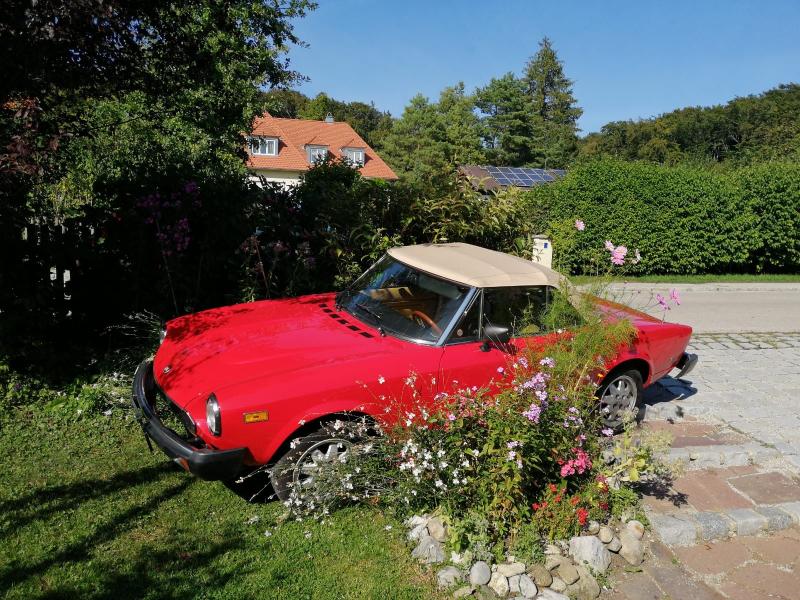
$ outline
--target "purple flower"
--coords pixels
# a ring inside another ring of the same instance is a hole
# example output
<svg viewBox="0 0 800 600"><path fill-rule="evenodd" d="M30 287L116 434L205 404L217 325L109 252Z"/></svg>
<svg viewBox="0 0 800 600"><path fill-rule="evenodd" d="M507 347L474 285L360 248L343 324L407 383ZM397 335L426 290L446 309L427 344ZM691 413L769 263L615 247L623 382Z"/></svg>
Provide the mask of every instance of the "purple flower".
<svg viewBox="0 0 800 600"><path fill-rule="evenodd" d="M670 293L670 299L675 302L675 304L679 306L681 305L681 301L679 293L677 289L673 288Z"/></svg>
<svg viewBox="0 0 800 600"><path fill-rule="evenodd" d="M669 310L670 308L665 297L664 297L660 293L656 294L656 300L659 306L660 305L663 309L664 310Z"/></svg>
<svg viewBox="0 0 800 600"><path fill-rule="evenodd" d="M553 358L549 357L544 358L540 360L540 365L552 368L555 366L555 362Z"/></svg>
<svg viewBox="0 0 800 600"><path fill-rule="evenodd" d="M541 407L536 404L531 404L527 411L524 411L522 414L529 420L533 422L538 424L540 418L541 412Z"/></svg>
<svg viewBox="0 0 800 600"><path fill-rule="evenodd" d="M605 428L601 431L604 436L608 437L612 437L614 433L612 428Z"/></svg>
<svg viewBox="0 0 800 600"><path fill-rule="evenodd" d="M585 227L585 222L579 219L575 221L575 228L579 231L584 231Z"/></svg>

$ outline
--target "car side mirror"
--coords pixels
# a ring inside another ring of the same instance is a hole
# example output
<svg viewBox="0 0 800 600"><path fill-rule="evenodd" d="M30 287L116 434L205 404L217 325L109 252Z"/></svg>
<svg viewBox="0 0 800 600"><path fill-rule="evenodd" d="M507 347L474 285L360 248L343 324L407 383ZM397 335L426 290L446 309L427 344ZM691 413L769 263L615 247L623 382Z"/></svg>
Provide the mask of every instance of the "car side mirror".
<svg viewBox="0 0 800 600"><path fill-rule="evenodd" d="M481 351L488 352L491 347L490 342L502 345L509 343L511 339L510 329L507 327L489 324L484 327L484 333L485 339L481 347Z"/></svg>

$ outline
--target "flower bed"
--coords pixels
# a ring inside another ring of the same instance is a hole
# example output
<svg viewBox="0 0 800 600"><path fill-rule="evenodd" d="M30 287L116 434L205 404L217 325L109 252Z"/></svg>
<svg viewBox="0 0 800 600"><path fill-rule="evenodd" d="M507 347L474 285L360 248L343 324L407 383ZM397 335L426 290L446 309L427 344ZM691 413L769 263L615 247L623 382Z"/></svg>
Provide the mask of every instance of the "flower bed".
<svg viewBox="0 0 800 600"><path fill-rule="evenodd" d="M484 389L464 388L422 403L421 383L413 373L408 377L403 402L397 402L397 425L387 431L364 419L338 419L327 426L348 447L346 460L327 466L314 475L313 484L295 488L287 504L297 517L323 517L345 503L368 502L407 517L415 557L426 563L454 562L438 574L442 586L465 582L464 595L486 586L500 596L510 593L526 596L538 587L550 589L542 568L553 572L557 548L565 576L563 590L587 598L600 590L592 574L607 570L611 552L620 552L631 565L642 561L641 522L615 530L606 525L636 506L636 495L630 487L644 475L659 476L666 472L654 458L654 446L634 438L631 417L620 435L604 426L596 391L605 374L605 364L633 340L635 330L627 320L605 321L589 298L564 289L539 318L550 332L542 344L509 356L509 362ZM611 263L625 262L625 248L611 245ZM380 376L376 376L374 393L379 394ZM477 567L481 577L472 577Z"/></svg>

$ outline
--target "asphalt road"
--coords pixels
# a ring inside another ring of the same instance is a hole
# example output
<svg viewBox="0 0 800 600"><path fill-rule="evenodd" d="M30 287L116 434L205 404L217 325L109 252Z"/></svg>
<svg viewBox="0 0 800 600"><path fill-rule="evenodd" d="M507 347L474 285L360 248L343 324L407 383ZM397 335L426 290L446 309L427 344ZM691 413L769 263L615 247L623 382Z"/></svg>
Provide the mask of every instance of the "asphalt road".
<svg viewBox="0 0 800 600"><path fill-rule="evenodd" d="M718 332L800 332L800 283L736 283L668 284L625 283L612 285L611 292L614 298L621 302L659 316L664 315L666 321L689 324L697 333ZM655 296L658 292L668 298L672 288L678 289L681 299L681 306L673 305L666 313L655 304Z"/></svg>

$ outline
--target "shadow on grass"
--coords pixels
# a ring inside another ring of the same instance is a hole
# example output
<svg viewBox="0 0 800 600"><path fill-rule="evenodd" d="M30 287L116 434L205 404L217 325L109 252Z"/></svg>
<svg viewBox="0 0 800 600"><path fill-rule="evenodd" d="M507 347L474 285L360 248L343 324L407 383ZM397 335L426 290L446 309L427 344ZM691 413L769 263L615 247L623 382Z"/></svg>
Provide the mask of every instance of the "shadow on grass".
<svg viewBox="0 0 800 600"><path fill-rule="evenodd" d="M186 479L176 485L172 485L154 495L149 495L141 502L112 516L103 524L92 529L90 533L73 542L69 543L61 548L25 565L10 564L0 575L0 589L7 588L34 576L38 576L53 565L64 565L89 560L98 546L110 541L130 528L136 521L158 509L161 504L183 493L191 485L192 480ZM82 498L87 499L109 494L110 488L100 492L89 491L84 481L74 487L90 492ZM81 501L81 492L71 493L70 486L63 486L67 488L63 491L70 504ZM47 515L65 510L57 506L47 510ZM36 515L41 519L47 518L46 516Z"/></svg>
<svg viewBox="0 0 800 600"><path fill-rule="evenodd" d="M62 599L71 600L76 597L97 599L186 598L224 595L223 591L234 578L223 570L210 567L220 556L240 548L242 544L233 537L223 542L216 543L199 551L182 552L179 544L172 545L160 543L158 549L149 548L147 553L141 551L131 556L126 563L124 572L118 569L107 569L94 582L92 591L70 589L62 584L60 589L44 591L40 597L50 600Z"/></svg>
<svg viewBox="0 0 800 600"><path fill-rule="evenodd" d="M161 479L166 475L174 473L177 469L171 463L164 462L138 469L121 472L110 478L83 480L75 483L43 487L17 498L0 502L0 512L10 520L7 524L0 524L0 536L4 536L34 521L42 521L56 514L77 508L88 500L110 495L133 486L152 483Z"/></svg>

